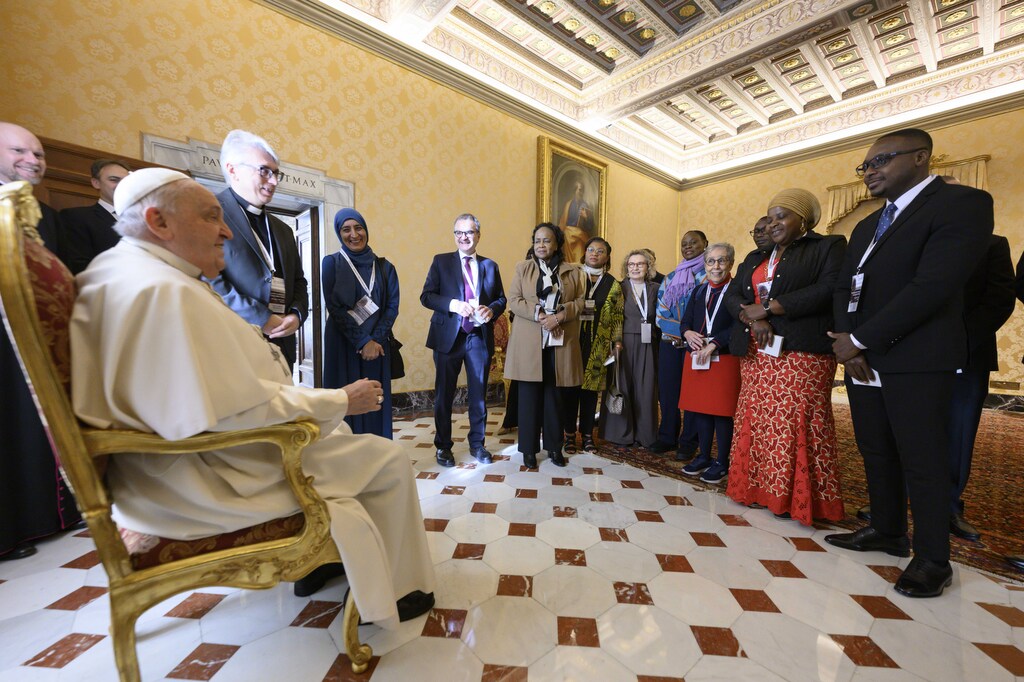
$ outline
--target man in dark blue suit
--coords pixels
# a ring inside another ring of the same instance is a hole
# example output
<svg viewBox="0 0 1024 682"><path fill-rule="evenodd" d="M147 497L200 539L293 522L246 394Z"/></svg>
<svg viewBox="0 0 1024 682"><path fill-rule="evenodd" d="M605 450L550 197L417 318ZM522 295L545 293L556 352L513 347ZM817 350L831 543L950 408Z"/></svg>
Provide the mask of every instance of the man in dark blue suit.
<svg viewBox="0 0 1024 682"><path fill-rule="evenodd" d="M932 149L932 138L922 130L908 129L887 134L875 141L858 170L872 196L885 199L885 207L862 220L853 231L835 289L833 350L844 367L856 440L864 462L871 508L871 525L856 532L829 535L825 539L829 544L855 551L880 551L900 557L910 556L907 516L908 497L914 520L913 558L896 582L894 590L908 597L938 597L953 579L949 558L949 418L956 369L963 368L968 358L968 339L964 322L963 295L965 284L984 254L993 230L993 199L986 191L946 184L928 172Z"/></svg>
<svg viewBox="0 0 1024 682"><path fill-rule="evenodd" d="M112 247L120 240L120 236L114 229L116 218L113 202L113 193L117 185L131 171L121 162L110 159L97 159L90 168L92 186L100 192L100 197L97 203L87 206L62 209L60 216L65 232L62 248L64 252L62 258L73 274L77 274L85 269L94 257Z"/></svg>
<svg viewBox="0 0 1024 682"><path fill-rule="evenodd" d="M294 232L282 221L265 210L282 176L277 155L265 140L247 131L233 130L226 137L221 149L220 164L229 188L216 196L223 209L223 218L234 236L224 244L225 268L211 283L212 288L246 321L260 327L270 342L280 348L290 367L295 364L297 348L295 334L308 315L309 305L308 285L303 270Z"/></svg>
<svg viewBox="0 0 1024 682"><path fill-rule="evenodd" d="M476 250L480 237L480 223L472 214L462 214L454 222L454 232L457 251L436 255L430 267L420 298L423 306L434 311L425 345L432 350L436 369L434 410L436 459L441 466L455 466L451 430L451 416L457 381L464 363L466 367L470 424L468 439L471 453L480 463L490 463L493 459L484 444L487 411L485 400L487 379L494 350L493 321L505 311L506 300L498 267L494 261L477 255Z"/></svg>

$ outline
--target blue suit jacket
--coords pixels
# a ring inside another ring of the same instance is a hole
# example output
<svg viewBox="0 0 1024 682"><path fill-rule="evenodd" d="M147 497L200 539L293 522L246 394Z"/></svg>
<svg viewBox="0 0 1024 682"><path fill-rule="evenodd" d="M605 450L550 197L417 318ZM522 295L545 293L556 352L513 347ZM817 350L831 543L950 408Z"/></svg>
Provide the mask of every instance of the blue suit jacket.
<svg viewBox="0 0 1024 682"><path fill-rule="evenodd" d="M462 317L449 310L451 299L465 300L463 282L463 267L460 252L456 251L435 256L428 272L420 298L422 306L434 311L426 342L428 348L445 353L449 352L454 344L462 323ZM493 322L505 311L506 299L498 267L495 262L477 254L480 281L479 294L480 304L488 306L495 312L492 321L482 327L489 353L493 354L494 345L493 334Z"/></svg>

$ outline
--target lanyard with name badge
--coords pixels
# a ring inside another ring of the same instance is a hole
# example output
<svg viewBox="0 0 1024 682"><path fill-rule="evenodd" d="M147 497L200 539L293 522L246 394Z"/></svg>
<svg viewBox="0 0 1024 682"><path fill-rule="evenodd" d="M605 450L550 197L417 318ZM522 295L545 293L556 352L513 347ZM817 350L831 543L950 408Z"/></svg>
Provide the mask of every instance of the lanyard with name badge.
<svg viewBox="0 0 1024 682"><path fill-rule="evenodd" d="M360 326L371 316L379 310L379 307L371 300L370 295L375 282L376 274L376 265L371 263L371 275L369 285L362 278L344 249L338 251L348 264L357 280L365 292L365 294L348 313Z"/></svg>
<svg viewBox="0 0 1024 682"><path fill-rule="evenodd" d="M642 320L640 325L641 337L641 343L648 344L652 343L652 324L647 321L648 317L648 302L646 292L646 284L642 285L643 302L640 295L638 296L635 285L630 281L633 297L642 316Z"/></svg>
<svg viewBox="0 0 1024 682"><path fill-rule="evenodd" d="M862 272L864 264L876 246L878 241L873 238L859 261L856 272L851 278L851 286L847 312L851 313L857 311L864 284L865 274ZM892 221L895 222L895 214Z"/></svg>
<svg viewBox="0 0 1024 682"><path fill-rule="evenodd" d="M595 318L596 306L594 298L596 292L602 281L605 274L603 271L598 277L597 282L591 282L589 273L586 280L587 285L584 302L584 311L579 318L581 322L593 322Z"/></svg>
<svg viewBox="0 0 1024 682"><path fill-rule="evenodd" d="M267 229L268 238L271 247L268 251L254 228L252 228L253 236L262 259L269 269L272 277L270 295L268 307L272 314L283 315L286 311L285 283L283 278L276 276L276 264L273 252L273 234L265 209L260 215Z"/></svg>

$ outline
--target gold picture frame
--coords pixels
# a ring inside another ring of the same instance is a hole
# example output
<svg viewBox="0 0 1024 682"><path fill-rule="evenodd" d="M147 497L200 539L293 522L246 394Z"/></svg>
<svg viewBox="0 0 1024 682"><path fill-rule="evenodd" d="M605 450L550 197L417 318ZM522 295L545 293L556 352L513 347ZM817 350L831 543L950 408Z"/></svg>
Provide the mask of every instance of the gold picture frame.
<svg viewBox="0 0 1024 682"><path fill-rule="evenodd" d="M595 236L606 237L607 164L544 136L538 136L538 170L537 215L538 222L551 222L559 225L565 233L566 240L563 250L566 262L581 262L586 241Z"/></svg>

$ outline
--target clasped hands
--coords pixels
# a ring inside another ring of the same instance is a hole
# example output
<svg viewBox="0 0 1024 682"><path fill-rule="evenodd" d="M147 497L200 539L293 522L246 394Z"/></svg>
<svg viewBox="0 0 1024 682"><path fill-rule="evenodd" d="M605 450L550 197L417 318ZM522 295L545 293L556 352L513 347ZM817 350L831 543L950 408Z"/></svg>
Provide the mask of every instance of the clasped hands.
<svg viewBox="0 0 1024 682"><path fill-rule="evenodd" d="M461 316L465 318L476 317L483 323L489 322L493 316L493 311L489 306L479 305L475 307L467 302L461 302L456 312Z"/></svg>
<svg viewBox="0 0 1024 682"><path fill-rule="evenodd" d="M762 305L754 303L742 305L739 316L740 321L750 327L750 329L759 348L765 348L771 345L774 339L774 331L767 319L768 313Z"/></svg>
<svg viewBox="0 0 1024 682"><path fill-rule="evenodd" d="M832 348L838 362L842 363L846 374L852 378L862 382L870 382L873 378L873 372L870 367L860 348L854 344L849 333L840 333L828 332L828 336L833 339Z"/></svg>
<svg viewBox="0 0 1024 682"><path fill-rule="evenodd" d="M542 310L538 316L538 321L544 330L557 335L561 334L560 326L564 319L565 315L564 310L554 313L547 313Z"/></svg>
<svg viewBox="0 0 1024 682"><path fill-rule="evenodd" d="M692 330L687 330L684 334L684 340L700 363L705 364L717 348L717 344L701 335L701 334Z"/></svg>

